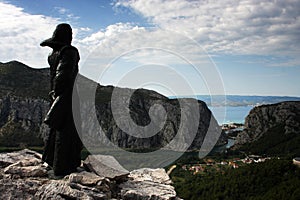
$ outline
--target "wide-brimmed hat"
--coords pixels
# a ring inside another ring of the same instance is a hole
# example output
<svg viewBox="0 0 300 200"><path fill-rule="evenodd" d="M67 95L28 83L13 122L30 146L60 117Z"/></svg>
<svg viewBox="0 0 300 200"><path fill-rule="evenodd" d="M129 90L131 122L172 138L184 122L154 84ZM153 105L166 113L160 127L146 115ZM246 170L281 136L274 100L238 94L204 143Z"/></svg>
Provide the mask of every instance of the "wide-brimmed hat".
<svg viewBox="0 0 300 200"><path fill-rule="evenodd" d="M56 45L64 45L71 44L72 38L72 29L70 25L66 23L62 23L57 25L55 31L54 30L53 35L51 38L47 39L40 43L40 46L46 46L53 47Z"/></svg>

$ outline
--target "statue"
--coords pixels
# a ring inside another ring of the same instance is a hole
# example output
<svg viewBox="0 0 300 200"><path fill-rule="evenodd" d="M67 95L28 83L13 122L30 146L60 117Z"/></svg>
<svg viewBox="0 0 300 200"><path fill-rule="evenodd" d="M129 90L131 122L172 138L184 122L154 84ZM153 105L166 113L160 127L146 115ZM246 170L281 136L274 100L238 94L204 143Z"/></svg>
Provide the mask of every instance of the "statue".
<svg viewBox="0 0 300 200"><path fill-rule="evenodd" d="M72 37L72 29L70 25L65 23L57 25L52 37L42 42L40 45L44 47L45 46L52 48L52 52L48 57L48 62L50 66L50 90L49 95L51 99L51 106L44 121L50 128L50 134L47 136L42 159L52 167L55 176L63 176L76 171L77 167L79 167L81 163L81 157L82 143L75 126L74 117L72 110L72 97L78 100L78 95L75 87L73 91L74 84L78 71L79 54L77 48L71 45ZM73 98L73 104L76 102Z"/></svg>

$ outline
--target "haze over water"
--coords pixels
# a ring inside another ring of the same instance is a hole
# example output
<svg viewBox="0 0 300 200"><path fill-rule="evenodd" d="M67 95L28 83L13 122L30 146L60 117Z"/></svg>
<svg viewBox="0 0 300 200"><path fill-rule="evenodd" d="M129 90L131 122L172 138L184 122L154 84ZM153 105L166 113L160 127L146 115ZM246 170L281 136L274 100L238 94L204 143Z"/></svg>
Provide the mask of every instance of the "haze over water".
<svg viewBox="0 0 300 200"><path fill-rule="evenodd" d="M212 112L214 116L220 125L222 124L226 124L234 122L235 123L243 123L245 122L245 118L249 113L253 106L226 106L225 109L223 108L225 107L215 107L209 106L209 108ZM225 118L223 121L223 114L224 110L227 112L225 114Z"/></svg>

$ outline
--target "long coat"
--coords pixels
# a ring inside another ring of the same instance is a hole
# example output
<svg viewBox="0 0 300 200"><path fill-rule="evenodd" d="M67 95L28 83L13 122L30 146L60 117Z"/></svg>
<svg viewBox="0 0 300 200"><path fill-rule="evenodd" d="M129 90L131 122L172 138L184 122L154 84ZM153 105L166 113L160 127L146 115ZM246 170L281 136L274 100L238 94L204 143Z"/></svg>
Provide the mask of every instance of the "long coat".
<svg viewBox="0 0 300 200"><path fill-rule="evenodd" d="M72 97L78 100L79 99L75 88L73 91L75 79L78 72L79 53L77 49L69 44L58 48L55 48L48 58L48 62L50 66L50 78L51 96L58 97L58 96L63 97L61 101L62 107L62 115L63 123L62 127L58 130L50 126L50 133L46 141L43 156L43 160L49 164L53 169L55 175L65 175L75 171L77 167L81 165L81 154L82 144L75 125L72 109ZM77 105L73 105L73 109L80 105L77 100ZM75 102L73 98L73 104Z"/></svg>

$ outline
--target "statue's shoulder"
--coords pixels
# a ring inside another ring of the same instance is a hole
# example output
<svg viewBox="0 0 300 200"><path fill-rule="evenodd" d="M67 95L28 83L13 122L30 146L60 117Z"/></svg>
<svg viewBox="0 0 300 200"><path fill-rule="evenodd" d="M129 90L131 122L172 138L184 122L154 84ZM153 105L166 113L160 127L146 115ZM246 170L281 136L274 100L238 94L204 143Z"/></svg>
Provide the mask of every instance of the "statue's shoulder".
<svg viewBox="0 0 300 200"><path fill-rule="evenodd" d="M71 45L67 45L63 46L60 50L59 55L59 57L65 56L63 55L74 56L78 56L79 58L79 53L77 48Z"/></svg>
<svg viewBox="0 0 300 200"><path fill-rule="evenodd" d="M75 47L71 45L67 45L63 46L60 50L60 54L62 54L66 52L72 52L73 51L78 52L78 49Z"/></svg>

